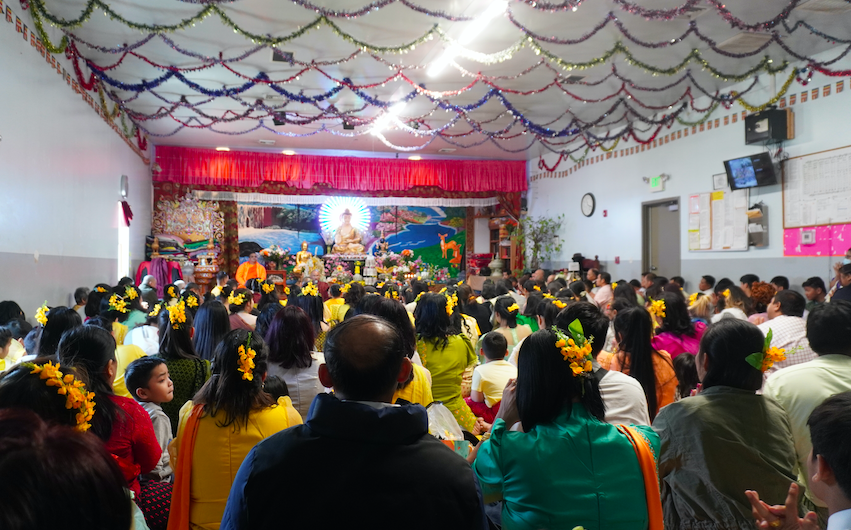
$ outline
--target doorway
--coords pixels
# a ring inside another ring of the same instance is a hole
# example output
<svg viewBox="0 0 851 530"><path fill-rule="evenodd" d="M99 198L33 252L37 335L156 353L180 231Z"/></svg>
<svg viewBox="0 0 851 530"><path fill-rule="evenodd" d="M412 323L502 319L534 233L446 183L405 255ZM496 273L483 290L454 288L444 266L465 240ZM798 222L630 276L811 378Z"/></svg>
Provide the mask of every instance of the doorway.
<svg viewBox="0 0 851 530"><path fill-rule="evenodd" d="M679 201L678 197L656 201L642 203L642 230L643 270L652 272L659 276L670 277L680 275L681 258L680 249L680 222Z"/></svg>

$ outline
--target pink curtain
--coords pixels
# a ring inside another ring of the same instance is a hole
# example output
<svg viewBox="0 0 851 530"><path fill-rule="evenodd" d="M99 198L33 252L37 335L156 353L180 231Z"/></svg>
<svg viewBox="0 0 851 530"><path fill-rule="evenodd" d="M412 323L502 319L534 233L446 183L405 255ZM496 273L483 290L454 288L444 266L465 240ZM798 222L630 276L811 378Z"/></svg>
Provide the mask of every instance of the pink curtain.
<svg viewBox="0 0 851 530"><path fill-rule="evenodd" d="M156 162L162 170L154 173L154 181L191 185L206 185L255 188L264 183L283 183L291 187L305 189L319 187L335 190L380 191L405 190L417 187L436 187L448 191L477 192L519 192L527 189L526 161L432 160L415 161L394 159L286 155L260 152L220 152L210 149L163 146L156 146Z"/></svg>

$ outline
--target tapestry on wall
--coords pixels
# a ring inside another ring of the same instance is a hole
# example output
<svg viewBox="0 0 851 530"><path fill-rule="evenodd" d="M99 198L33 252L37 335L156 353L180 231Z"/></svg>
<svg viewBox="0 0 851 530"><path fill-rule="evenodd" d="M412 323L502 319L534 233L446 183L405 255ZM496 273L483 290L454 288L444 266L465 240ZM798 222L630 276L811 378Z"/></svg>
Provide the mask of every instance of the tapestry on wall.
<svg viewBox="0 0 851 530"><path fill-rule="evenodd" d="M383 236L387 242L389 251L398 254L405 250L413 251L413 257L434 268L445 269L453 276L463 268L466 245L466 207L368 206L368 223L362 234L366 254L375 254ZM269 206L239 203L237 215L240 253L240 259L244 260L251 252L261 252L276 246L292 256L301 248L302 242L306 242L311 253L316 256L325 256L331 253L332 240L326 240L328 233L324 237L320 225L320 212L322 205L281 205Z"/></svg>

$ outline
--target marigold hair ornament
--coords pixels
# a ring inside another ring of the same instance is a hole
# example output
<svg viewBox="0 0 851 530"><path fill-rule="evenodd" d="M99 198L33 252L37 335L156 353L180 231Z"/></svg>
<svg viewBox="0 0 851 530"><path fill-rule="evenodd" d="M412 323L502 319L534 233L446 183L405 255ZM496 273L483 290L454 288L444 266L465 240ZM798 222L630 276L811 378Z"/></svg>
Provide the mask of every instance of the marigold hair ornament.
<svg viewBox="0 0 851 530"><path fill-rule="evenodd" d="M647 311L652 315L661 318L666 318L666 308L664 300L660 299L651 301Z"/></svg>
<svg viewBox="0 0 851 530"><path fill-rule="evenodd" d="M254 360L256 356L256 352L250 346L252 334L250 331L245 345L240 345L238 349L238 367L239 365L238 371L242 373L242 380L253 381L253 369L255 368L255 364Z"/></svg>
<svg viewBox="0 0 851 530"><path fill-rule="evenodd" d="M94 413L94 393L86 391L84 383L76 378L71 374L64 375L60 368L60 363L54 364L48 362L43 365L37 365L33 363L20 363L25 367L31 369L30 374L38 374L40 379L44 380L47 386L57 387L57 393L66 397L65 409L76 409L76 430L83 432L87 431L91 426L89 422L92 418Z"/></svg>
<svg viewBox="0 0 851 530"><path fill-rule="evenodd" d="M773 331L769 328L764 341L763 350L749 355L745 359L750 365L764 373L776 363L786 360L786 354L793 354L802 348L801 345L787 352L785 349L770 346L773 335Z"/></svg>
<svg viewBox="0 0 851 530"><path fill-rule="evenodd" d="M35 319L40 325L45 326L48 320L47 314L49 310L45 301L38 309L35 315Z"/></svg>
<svg viewBox="0 0 851 530"><path fill-rule="evenodd" d="M272 293L275 289L275 285L273 283L269 282L264 282L261 287L263 293L268 294Z"/></svg>
<svg viewBox="0 0 851 530"><path fill-rule="evenodd" d="M513 314L514 313L519 311L519 306L515 303L506 308L506 311Z"/></svg>
<svg viewBox="0 0 851 530"><path fill-rule="evenodd" d="M160 303L157 303L148 314L148 316L153 317L154 317L158 316L162 306Z"/></svg>
<svg viewBox="0 0 851 530"><path fill-rule="evenodd" d="M303 287L301 293L302 296L317 296L319 295L317 287L314 283L309 283Z"/></svg>
<svg viewBox="0 0 851 530"><path fill-rule="evenodd" d="M131 301L135 299L139 296L138 292L135 287L131 286L127 286L125 290L125 298L129 299Z"/></svg>
<svg viewBox="0 0 851 530"><path fill-rule="evenodd" d="M231 293L228 297L228 304L239 306L244 304L246 300L245 299L245 293L241 293L237 294Z"/></svg>
<svg viewBox="0 0 851 530"><path fill-rule="evenodd" d="M591 343L593 342L593 337L585 337L583 329L580 320L576 319L568 325L569 336L557 327L553 326L552 330L557 336L556 344L564 358L564 360L570 363L570 367L574 376L588 376L593 370L591 351L592 351Z"/></svg>
<svg viewBox="0 0 851 530"><path fill-rule="evenodd" d="M112 294L109 299L109 310L116 311L123 313L129 312L126 301L123 298L116 294Z"/></svg>
<svg viewBox="0 0 851 530"><path fill-rule="evenodd" d="M183 299L176 304L169 307L169 319L171 323L173 329L179 329L182 324L186 322L185 304Z"/></svg>

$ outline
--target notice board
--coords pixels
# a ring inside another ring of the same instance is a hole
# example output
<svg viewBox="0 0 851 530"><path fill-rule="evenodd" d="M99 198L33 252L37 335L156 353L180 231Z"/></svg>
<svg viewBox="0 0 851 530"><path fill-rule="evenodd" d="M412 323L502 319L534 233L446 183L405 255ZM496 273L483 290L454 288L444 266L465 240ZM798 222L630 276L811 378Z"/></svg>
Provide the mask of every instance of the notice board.
<svg viewBox="0 0 851 530"><path fill-rule="evenodd" d="M688 203L688 251L748 251L748 190L724 190L690 195Z"/></svg>
<svg viewBox="0 0 851 530"><path fill-rule="evenodd" d="M788 159L784 164L783 179L783 188L784 228L792 228L837 225L851 223L851 146Z"/></svg>

